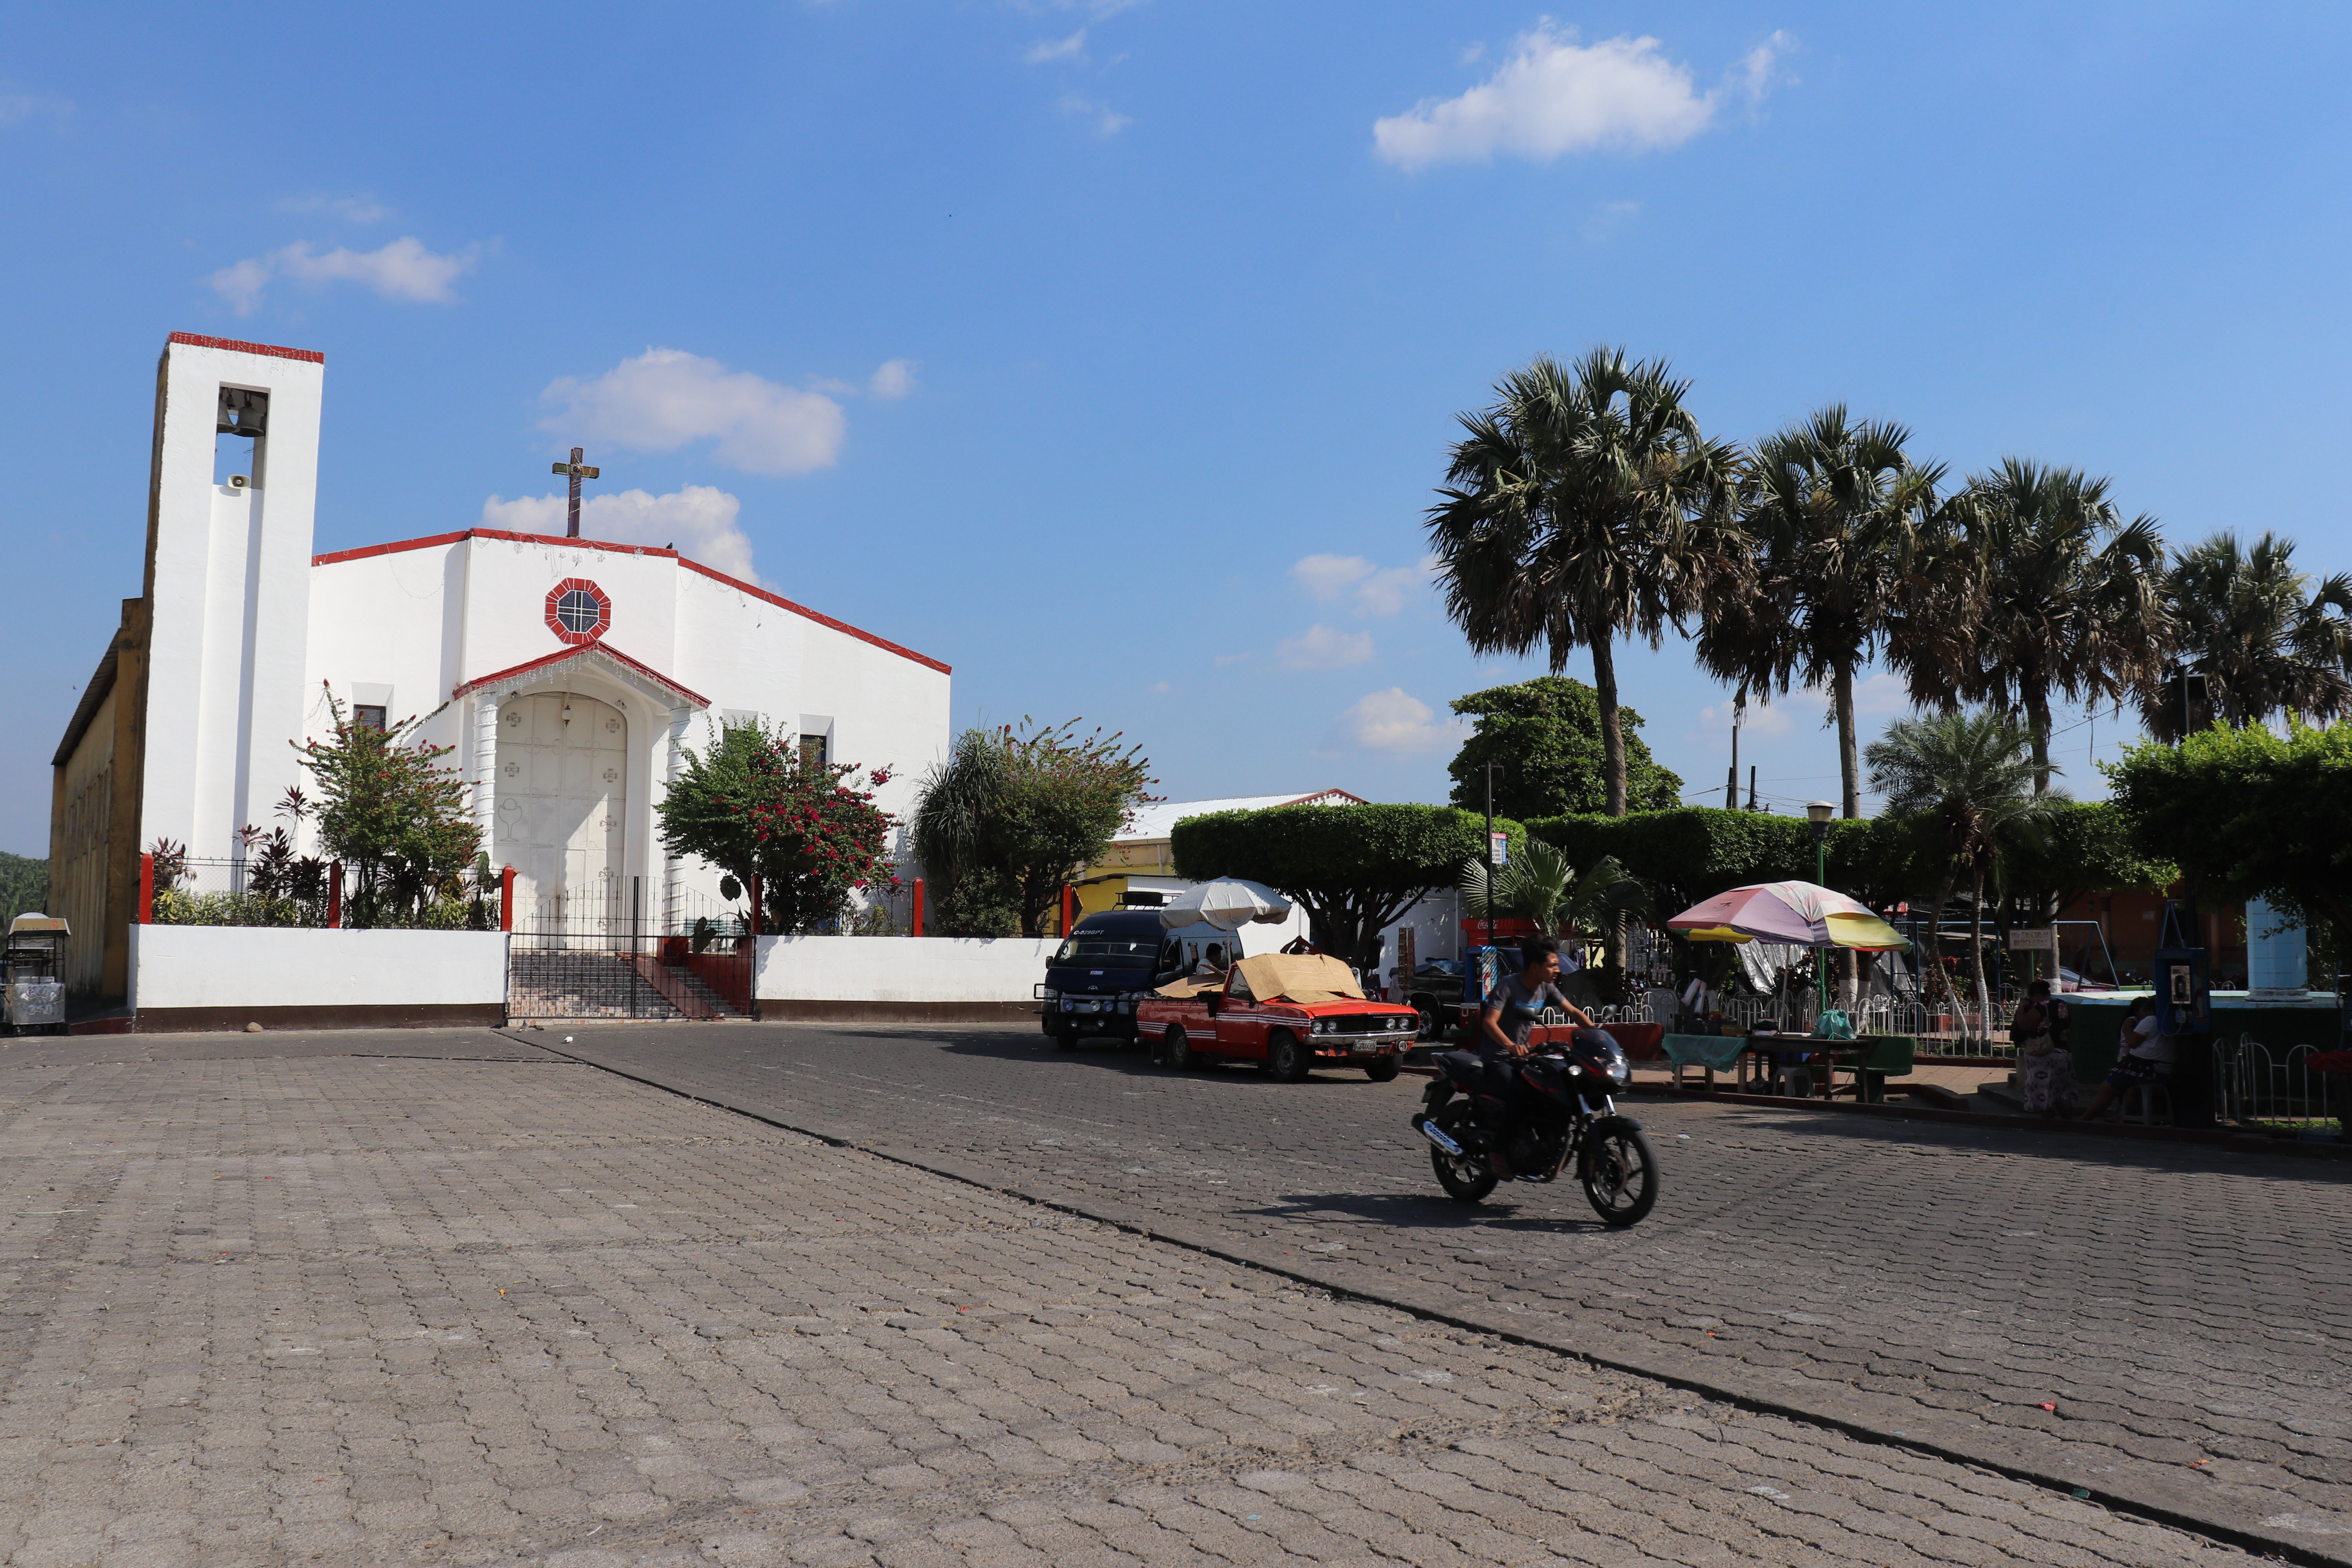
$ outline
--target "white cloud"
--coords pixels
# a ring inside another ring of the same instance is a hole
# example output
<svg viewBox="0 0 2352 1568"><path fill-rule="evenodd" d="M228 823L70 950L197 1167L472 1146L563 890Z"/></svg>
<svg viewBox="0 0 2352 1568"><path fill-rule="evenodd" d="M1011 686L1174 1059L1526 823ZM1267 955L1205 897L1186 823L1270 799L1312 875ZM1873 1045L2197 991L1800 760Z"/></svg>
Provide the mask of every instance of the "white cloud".
<svg viewBox="0 0 2352 1568"><path fill-rule="evenodd" d="M1328 603L1344 595L1351 596L1358 615L1389 616L1401 612L1409 595L1426 584L1432 563L1426 559L1417 567L1380 568L1362 557L1319 553L1300 559L1292 569L1292 574L1318 602Z"/></svg>
<svg viewBox="0 0 2352 1568"><path fill-rule="evenodd" d="M1367 695L1343 712L1334 724L1326 744L1332 749L1351 748L1413 755L1458 744L1468 728L1457 715L1440 716L1431 707L1396 687Z"/></svg>
<svg viewBox="0 0 2352 1568"><path fill-rule="evenodd" d="M478 247L455 256L433 253L413 237L403 237L372 252L357 252L342 247L325 252L315 251L308 241L297 242L257 258L244 259L212 275L210 285L243 316L257 308L270 279L282 278L316 288L336 281L360 282L385 299L446 304L456 300L449 285L478 264Z"/></svg>
<svg viewBox="0 0 2352 1568"><path fill-rule="evenodd" d="M868 384L868 389L875 397L885 399L895 399L906 396L916 389L916 374L921 362L902 358L887 361L875 372Z"/></svg>
<svg viewBox="0 0 2352 1568"><path fill-rule="evenodd" d="M41 95L0 89L0 126L47 113L63 115L70 112L74 106L69 100Z"/></svg>
<svg viewBox="0 0 2352 1568"><path fill-rule="evenodd" d="M316 213L331 215L357 225L367 225L379 222L389 216L389 209L372 196L358 195L313 195L308 196L288 199L278 204L278 210L289 213Z"/></svg>
<svg viewBox="0 0 2352 1568"><path fill-rule="evenodd" d="M1292 574L1319 601L1328 603L1377 571L1372 563L1361 557L1318 553L1303 558L1292 567Z"/></svg>
<svg viewBox="0 0 2352 1568"><path fill-rule="evenodd" d="M641 489L584 498L582 510L582 532L586 537L611 542L674 547L683 554L730 575L760 583L752 563L752 545L738 524L740 504L738 497L710 487L688 485L676 492L656 496ZM509 500L493 494L482 506L482 526L514 532L562 534L566 529L567 496L552 494Z"/></svg>
<svg viewBox="0 0 2352 1568"><path fill-rule="evenodd" d="M1033 46L1024 56L1028 63L1036 64L1083 54L1087 38L1087 29L1082 27L1067 37L1058 40L1043 40Z"/></svg>
<svg viewBox="0 0 2352 1568"><path fill-rule="evenodd" d="M1642 211L1642 203L1631 199L1602 203L1580 226L1580 234L1588 242L1599 242L1606 239Z"/></svg>
<svg viewBox="0 0 2352 1568"><path fill-rule="evenodd" d="M1544 162L1571 152L1606 146L1635 150L1675 147L1710 126L1724 91L1697 92L1687 68L1664 58L1658 38L1622 36L1584 46L1548 18L1516 41L1514 54L1487 80L1453 99L1423 100L1403 114L1379 119L1374 127L1377 155L1408 171L1444 162L1484 162L1501 152ZM1768 89L1784 37L1777 33L1739 62L1737 89L1752 101Z"/></svg>
<svg viewBox="0 0 2352 1568"><path fill-rule="evenodd" d="M542 400L563 407L541 426L576 442L667 452L698 440L714 440L717 459L745 471L769 475L796 474L833 466L845 437L846 417L840 405L820 393L786 387L747 372L733 372L715 360L668 348L654 347L592 381L559 377L544 390Z"/></svg>
<svg viewBox="0 0 2352 1568"><path fill-rule="evenodd" d="M1742 740L1775 740L1792 734L1801 724L1814 731L1832 722L1829 693L1825 688L1810 687L1773 695L1769 704L1751 695L1742 723ZM1879 670L1857 681L1853 692L1857 721L1907 713L1913 708L1905 681L1893 673ZM1685 737L1707 741L1717 750L1727 750L1736 703L1729 698L1699 710L1696 728Z"/></svg>
<svg viewBox="0 0 2352 1568"><path fill-rule="evenodd" d="M1792 732L1798 716L1809 717L1817 724L1824 705L1817 694L1801 689L1777 697L1769 706L1751 695L1740 721L1743 741L1781 738ZM1696 735L1721 742L1717 749L1727 749L1737 702L1730 699L1700 710Z"/></svg>
<svg viewBox="0 0 2352 1568"><path fill-rule="evenodd" d="M1105 105L1072 92L1062 99L1059 106L1064 113L1094 119L1097 133L1105 138L1115 136L1133 122L1131 117L1118 113Z"/></svg>
<svg viewBox="0 0 2352 1568"><path fill-rule="evenodd" d="M1282 642L1274 652L1279 667L1289 669L1328 669L1346 668L1370 660L1374 656L1373 639L1369 632L1344 633L1318 623L1299 636Z"/></svg>

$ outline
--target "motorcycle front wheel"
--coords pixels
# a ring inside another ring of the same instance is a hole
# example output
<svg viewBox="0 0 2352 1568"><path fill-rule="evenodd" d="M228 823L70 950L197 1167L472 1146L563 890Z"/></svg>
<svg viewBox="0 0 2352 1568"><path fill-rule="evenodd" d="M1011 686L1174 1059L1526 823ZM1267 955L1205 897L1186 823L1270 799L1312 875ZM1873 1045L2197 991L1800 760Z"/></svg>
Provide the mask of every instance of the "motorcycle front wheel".
<svg viewBox="0 0 2352 1568"><path fill-rule="evenodd" d="M1617 1127L1589 1136L1580 1158L1580 1178L1589 1201L1601 1218L1614 1227L1636 1224L1651 1211L1657 1198L1659 1181L1656 1161L1643 1133L1635 1128Z"/></svg>

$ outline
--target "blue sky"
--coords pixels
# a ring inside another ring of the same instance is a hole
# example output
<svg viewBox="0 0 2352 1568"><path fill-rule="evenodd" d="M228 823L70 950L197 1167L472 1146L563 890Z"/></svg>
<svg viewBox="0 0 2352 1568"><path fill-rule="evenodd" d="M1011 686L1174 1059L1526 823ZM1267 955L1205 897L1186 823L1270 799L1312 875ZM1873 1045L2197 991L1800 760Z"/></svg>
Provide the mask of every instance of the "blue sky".
<svg viewBox="0 0 2352 1568"><path fill-rule="evenodd" d="M589 531L679 545L954 666L958 722L1085 716L1140 739L1179 799L1340 785L1378 799L1443 798L1450 698L1540 668L1474 661L1414 570L1454 416L1531 354L1614 342L1674 362L1709 431L1745 440L1832 399L1913 426L1919 451L1967 470L2014 451L2115 475L2120 500L2184 542L2224 526L2292 532L2310 570L2352 567L2338 489L2315 483L2345 430L2347 11L2330 7L1595 5L897 5L893 4L216 12L174 7L13 7L0 26L0 413L11 483L0 533L11 584L0 848L45 853L50 751L141 568L153 357L173 329L323 349L330 370L319 549L547 518L548 461L578 439L604 470ZM1649 742L1696 794L1723 782L1726 697L1673 642L1622 667ZM1834 794L1834 746L1801 695L1748 737L1769 798ZM2127 731L2105 719L2059 742L2077 788ZM1900 705L1866 686L1866 735Z"/></svg>

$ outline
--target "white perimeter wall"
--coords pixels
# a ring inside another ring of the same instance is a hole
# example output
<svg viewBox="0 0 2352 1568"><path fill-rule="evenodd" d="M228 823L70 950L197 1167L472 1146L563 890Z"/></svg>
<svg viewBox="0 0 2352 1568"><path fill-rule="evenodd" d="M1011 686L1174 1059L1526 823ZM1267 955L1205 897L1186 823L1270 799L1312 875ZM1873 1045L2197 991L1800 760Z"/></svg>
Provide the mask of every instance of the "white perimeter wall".
<svg viewBox="0 0 2352 1568"><path fill-rule="evenodd" d="M507 939L503 932L288 929L134 924L131 928L130 999L132 1008L476 1005L503 1004L506 995Z"/></svg>
<svg viewBox="0 0 2352 1568"><path fill-rule="evenodd" d="M787 936L760 938L757 946L755 995L759 1000L982 1003L1030 1001L1059 939L986 939Z"/></svg>

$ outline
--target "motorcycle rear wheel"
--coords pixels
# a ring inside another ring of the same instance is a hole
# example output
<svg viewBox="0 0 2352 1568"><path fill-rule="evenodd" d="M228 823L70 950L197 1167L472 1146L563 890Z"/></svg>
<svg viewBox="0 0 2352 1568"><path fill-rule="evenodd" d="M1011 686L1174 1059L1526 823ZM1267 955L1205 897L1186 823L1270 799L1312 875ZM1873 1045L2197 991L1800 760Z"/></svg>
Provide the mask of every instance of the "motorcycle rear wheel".
<svg viewBox="0 0 2352 1568"><path fill-rule="evenodd" d="M1659 1181L1655 1158L1642 1131L1629 1127L1620 1127L1589 1137L1580 1155L1579 1176L1590 1204L1603 1221L1612 1226L1627 1226L1639 1222L1650 1213L1657 1198Z"/></svg>
<svg viewBox="0 0 2352 1568"><path fill-rule="evenodd" d="M1462 1203L1478 1203L1496 1188L1499 1180L1484 1153L1451 1154L1433 1143L1430 1150L1433 1169L1438 1181L1448 1195ZM1460 1141L1472 1122L1457 1105L1454 1116L1440 1115L1433 1119L1443 1131Z"/></svg>
<svg viewBox="0 0 2352 1568"><path fill-rule="evenodd" d="M1437 1180L1448 1195L1459 1202L1475 1204L1490 1194L1498 1184L1499 1178L1493 1173L1485 1155L1474 1154L1456 1156L1433 1146L1431 1155Z"/></svg>

